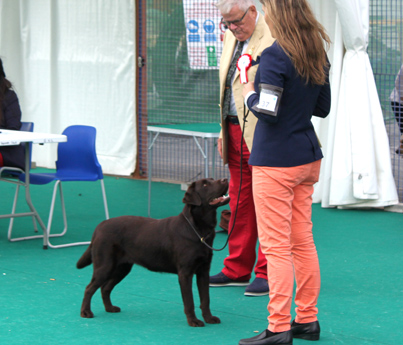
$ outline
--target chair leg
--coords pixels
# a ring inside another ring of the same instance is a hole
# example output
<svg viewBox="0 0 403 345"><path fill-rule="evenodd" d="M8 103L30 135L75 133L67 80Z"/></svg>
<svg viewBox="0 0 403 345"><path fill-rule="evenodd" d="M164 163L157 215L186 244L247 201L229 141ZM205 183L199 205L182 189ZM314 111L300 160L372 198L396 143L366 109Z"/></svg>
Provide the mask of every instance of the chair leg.
<svg viewBox="0 0 403 345"><path fill-rule="evenodd" d="M67 219L66 215L64 199L61 182L62 181L58 180L55 183L53 191L50 210L48 220L47 229L48 237L52 236L53 237L58 237L62 236L66 233L67 229ZM63 216L64 228L62 232L58 234L50 234L51 227L53 218L54 208L57 194L58 186L59 188L61 202L62 214Z"/></svg>
<svg viewBox="0 0 403 345"><path fill-rule="evenodd" d="M53 247L49 242L49 237L58 237L62 236L66 233L67 229L67 219L66 215L64 199L61 185L60 181L56 181L54 188L53 193L50 210L47 227L46 231L48 235L48 246ZM64 224L64 228L62 232L57 234L50 234L50 231L53 217L55 201L56 199L57 191L58 185L61 197L61 202L63 217ZM11 239L13 226L14 218L10 218L8 233L8 240L12 242L25 240L32 239L36 239L43 238L43 235L37 235ZM17 187L15 195L11 214L15 214L16 207L18 199L19 191L19 184ZM36 221L35 216L32 216L34 227L35 232L38 232L37 224Z"/></svg>
<svg viewBox="0 0 403 345"><path fill-rule="evenodd" d="M30 239L36 239L41 238L44 236L42 235L37 235L18 238L12 238L12 233L14 221L14 217L11 217L9 222L8 235L8 239L10 242L14 242L19 241ZM11 214L14 215L15 213L16 208L18 200L20 185L21 184L17 184L13 203L12 210ZM34 232L38 233L38 229L36 221L35 216L32 216L32 219L34 228Z"/></svg>
<svg viewBox="0 0 403 345"><path fill-rule="evenodd" d="M65 205L64 198L61 181L57 180L55 184L52 199L47 228L48 240L48 246L55 249L60 248L75 246L82 245L86 245L90 244L90 241L80 242L68 243L66 244L54 245L49 242L50 237L59 237L64 235L67 231L67 219ZM50 234L55 203L56 199L57 191L57 187L59 187L62 211L63 217L64 227L63 231L59 234Z"/></svg>
<svg viewBox="0 0 403 345"><path fill-rule="evenodd" d="M104 181L103 179L100 179L101 186L103 198L104 205L106 218L108 221L109 217L109 214L107 202L106 194L105 190Z"/></svg>
<svg viewBox="0 0 403 345"><path fill-rule="evenodd" d="M19 189L20 185L18 184L17 183L15 194L13 203L12 210L11 214L15 214L15 211L18 199ZM11 219L10 217L8 232L8 240L11 241L12 232L14 220L13 216Z"/></svg>
<svg viewBox="0 0 403 345"><path fill-rule="evenodd" d="M56 181L54 188L53 193L50 211L49 215L47 228L48 240L48 247L53 248L61 248L75 246L83 245L87 245L91 243L90 241L78 242L56 245L51 244L49 240L52 237L59 237L64 235L67 231L67 219L64 199L61 181ZM59 234L50 234L52 224L54 209L56 198L57 192L57 188L59 188L61 203L63 217L64 227L63 231ZM101 186L106 219L109 219L109 213L104 183L103 179L100 180Z"/></svg>
<svg viewBox="0 0 403 345"><path fill-rule="evenodd" d="M90 241L69 243L68 244L52 245L49 240L52 237L61 237L66 233L68 228L64 197L62 187L61 181L56 181L54 186L48 220L47 229L46 229L48 237L47 243L48 247L53 248L59 248L75 246L82 245L87 245L91 243ZM54 210L57 194L58 188L60 193L61 205L63 218L64 228L61 233L54 234L50 234L53 218ZM38 235L26 237L11 239L14 220L13 216L10 220L8 231L8 240L12 242L15 241L19 241L29 239L43 238L43 235ZM109 214L107 202L105 189L103 180L100 180L102 192L105 211L106 219L109 219ZM16 207L18 199L20 185L17 185L11 214L15 214ZM34 227L35 232L38 232L37 224L34 216L32 216Z"/></svg>

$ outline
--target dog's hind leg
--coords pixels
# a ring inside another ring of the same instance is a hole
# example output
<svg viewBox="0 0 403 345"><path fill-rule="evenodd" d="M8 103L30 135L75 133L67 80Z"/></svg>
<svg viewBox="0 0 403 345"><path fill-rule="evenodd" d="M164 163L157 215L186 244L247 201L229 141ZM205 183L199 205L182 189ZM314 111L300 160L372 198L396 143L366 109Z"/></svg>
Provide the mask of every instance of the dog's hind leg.
<svg viewBox="0 0 403 345"><path fill-rule="evenodd" d="M93 277L91 281L87 286L85 290L83 302L82 303L80 315L84 318L92 318L95 316L94 315L91 310L91 301L92 297L96 291L100 286L100 284L96 282L96 281Z"/></svg>
<svg viewBox="0 0 403 345"><path fill-rule="evenodd" d="M105 266L95 269L94 267L94 272L91 281L87 286L85 290L84 297L81 308L81 314L80 312L81 317L86 318L93 318L94 316L91 310L91 301L92 297L98 288L99 288L108 280L111 275L111 271L113 270L113 266L111 265L107 270Z"/></svg>
<svg viewBox="0 0 403 345"><path fill-rule="evenodd" d="M209 267L204 267L199 269L200 270L196 273L197 279L197 283L200 299L200 307L202 311L202 315L205 321L210 324L217 324L221 322L219 318L212 315L211 312L210 307L209 284Z"/></svg>
<svg viewBox="0 0 403 345"><path fill-rule="evenodd" d="M183 301L184 305L184 311L187 318L188 324L193 327L204 327L204 322L196 318L194 307L194 303L192 289L192 279L193 277L191 273L178 272L179 282Z"/></svg>
<svg viewBox="0 0 403 345"><path fill-rule="evenodd" d="M102 298L106 312L116 313L121 311L120 307L114 306L113 307L110 297L112 291L114 287L126 277L130 272L132 268L133 264L123 264L116 267L110 279L106 283L102 285L101 290Z"/></svg>

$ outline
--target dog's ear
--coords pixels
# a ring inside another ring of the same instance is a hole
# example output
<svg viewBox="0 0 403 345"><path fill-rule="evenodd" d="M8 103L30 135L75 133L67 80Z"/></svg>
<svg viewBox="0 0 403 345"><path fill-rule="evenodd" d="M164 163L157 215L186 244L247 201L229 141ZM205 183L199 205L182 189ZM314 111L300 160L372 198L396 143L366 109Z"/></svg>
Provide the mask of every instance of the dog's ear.
<svg viewBox="0 0 403 345"><path fill-rule="evenodd" d="M183 203L197 206L201 206L202 202L200 197L198 193L197 193L195 189L196 184L194 181L188 188L183 199Z"/></svg>

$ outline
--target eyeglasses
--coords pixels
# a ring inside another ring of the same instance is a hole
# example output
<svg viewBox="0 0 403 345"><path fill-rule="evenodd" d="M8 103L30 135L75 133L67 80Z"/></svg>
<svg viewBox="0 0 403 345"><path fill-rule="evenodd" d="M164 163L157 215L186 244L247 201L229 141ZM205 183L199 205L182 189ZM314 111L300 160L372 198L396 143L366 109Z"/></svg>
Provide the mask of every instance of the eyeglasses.
<svg viewBox="0 0 403 345"><path fill-rule="evenodd" d="M249 7L240 19L232 21L224 21L223 17L222 19L221 17L221 22L223 25L225 29L229 29L227 28L232 24L236 26L240 26L243 20L250 8L251 7Z"/></svg>

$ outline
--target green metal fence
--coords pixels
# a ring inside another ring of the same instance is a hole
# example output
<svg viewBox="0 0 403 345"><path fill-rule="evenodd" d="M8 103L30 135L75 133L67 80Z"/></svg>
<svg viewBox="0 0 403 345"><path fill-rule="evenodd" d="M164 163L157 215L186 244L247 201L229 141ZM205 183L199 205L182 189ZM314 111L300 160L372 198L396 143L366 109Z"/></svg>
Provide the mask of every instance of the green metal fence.
<svg viewBox="0 0 403 345"><path fill-rule="evenodd" d="M368 52L375 79L379 97L389 138L392 168L398 191L400 202L403 202L403 161L402 156L396 153L396 149L399 145L399 141L401 135L391 108L389 97L394 87L396 76L403 62L402 58L403 36L403 6L401 0L370 0L370 30Z"/></svg>
<svg viewBox="0 0 403 345"><path fill-rule="evenodd" d="M185 20L183 0L146 0L147 36L147 125L194 123L206 123L219 122L219 86L217 69L191 69L188 57L188 44L187 31L189 27ZM390 141L393 170L399 192L399 199L403 200L403 157L395 153L395 147L399 144L400 134L390 105L389 96L394 86L394 81L402 63L403 28L402 21L402 0L370 0L370 30L368 52L372 67ZM153 169L153 176L158 179L165 179L173 181L192 181L203 175L203 164L197 163L203 160L194 144L192 138L166 136L162 135L159 142L154 146ZM216 157L216 177L228 177L228 170L222 166L220 157ZM210 154L216 148L212 141L209 147Z"/></svg>

